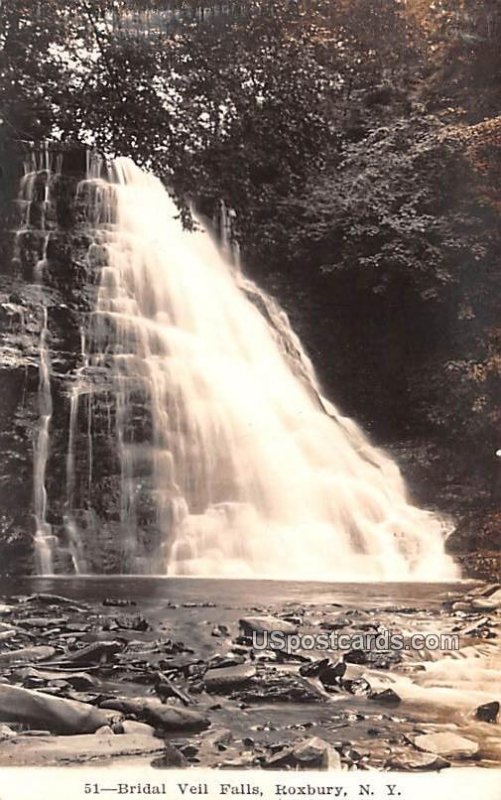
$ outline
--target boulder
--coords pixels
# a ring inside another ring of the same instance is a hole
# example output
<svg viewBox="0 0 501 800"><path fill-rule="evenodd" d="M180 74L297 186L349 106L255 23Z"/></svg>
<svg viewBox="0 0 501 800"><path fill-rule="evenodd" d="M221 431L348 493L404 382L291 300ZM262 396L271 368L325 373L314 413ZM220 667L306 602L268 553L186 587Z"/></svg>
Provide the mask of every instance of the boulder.
<svg viewBox="0 0 501 800"><path fill-rule="evenodd" d="M155 729L151 726L144 723L139 722L131 720L124 720L121 724L122 729L121 734L130 735L155 736Z"/></svg>
<svg viewBox="0 0 501 800"><path fill-rule="evenodd" d="M210 669L204 675L204 683L205 687L208 692L222 692L225 690L230 690L246 684L250 680L256 676L256 667L252 664L240 664L233 666Z"/></svg>
<svg viewBox="0 0 501 800"><path fill-rule="evenodd" d="M164 752L155 758L150 763L150 767L161 769L185 767L188 763L182 753L174 747L169 745L166 743Z"/></svg>
<svg viewBox="0 0 501 800"><path fill-rule="evenodd" d="M212 629L211 634L214 637L225 637L229 635L229 629L226 625L218 624Z"/></svg>
<svg viewBox="0 0 501 800"><path fill-rule="evenodd" d="M221 728L214 731L207 731L202 734L201 739L200 749L202 752L221 751L225 750L231 742L233 738L233 734L231 730L227 728Z"/></svg>
<svg viewBox="0 0 501 800"><path fill-rule="evenodd" d="M489 723L495 723L498 721L500 708L500 704L498 701L494 701L480 706L476 709L475 715L478 720Z"/></svg>
<svg viewBox="0 0 501 800"><path fill-rule="evenodd" d="M457 601L452 604L452 611L457 612L470 612L472 609L471 602L465 601Z"/></svg>
<svg viewBox="0 0 501 800"><path fill-rule="evenodd" d="M324 702L328 696L326 692L322 690L307 678L283 671L285 672L270 672L256 677L252 682L240 689L234 691L231 697L245 703L267 702L301 703Z"/></svg>
<svg viewBox="0 0 501 800"><path fill-rule="evenodd" d="M458 759L469 758L475 756L479 749L478 743L454 733L447 732L441 733L434 733L417 736L414 740L415 747L419 750L434 753L444 758L454 758Z"/></svg>
<svg viewBox="0 0 501 800"><path fill-rule="evenodd" d="M294 760L298 766L308 768L341 769L341 761L339 753L328 743L318 737L313 737L293 748L292 755Z"/></svg>
<svg viewBox="0 0 501 800"><path fill-rule="evenodd" d="M205 716L193 710L160 704L149 710L146 716L146 721L158 728L160 728L165 731L198 731L206 729L210 726L210 722Z"/></svg>
<svg viewBox="0 0 501 800"><path fill-rule="evenodd" d="M344 662L348 663L360 665L366 665L369 661L369 657L367 652L361 649L353 649L344 654Z"/></svg>
<svg viewBox="0 0 501 800"><path fill-rule="evenodd" d="M100 705L101 709L109 709L118 711L125 714L131 714L151 725L166 731L199 731L210 727L210 720L194 710L163 704L158 700L141 697L138 698L113 698L103 701Z"/></svg>
<svg viewBox="0 0 501 800"><path fill-rule="evenodd" d="M359 678L352 680L343 680L342 685L343 689L353 695L358 696L371 696L372 699L374 699L373 695L371 695L371 687L368 681L364 678Z"/></svg>
<svg viewBox="0 0 501 800"><path fill-rule="evenodd" d="M279 618L271 616L252 616L239 619L239 624L243 632L244 636L252 636L253 633L264 634L269 634L276 632L286 635L291 635L297 633L298 629L297 625Z"/></svg>
<svg viewBox="0 0 501 800"><path fill-rule="evenodd" d="M297 769L324 769L341 770L341 760L338 752L329 743L318 737L313 737L309 739L299 743L294 747L273 757L263 764L264 768L273 769L282 769L286 767Z"/></svg>
<svg viewBox="0 0 501 800"><path fill-rule="evenodd" d="M389 688L379 692L374 692L370 695L370 699L381 704L389 706L394 706L398 705L401 701L400 697L393 689Z"/></svg>
<svg viewBox="0 0 501 800"><path fill-rule="evenodd" d="M449 762L436 754L429 752L423 752L412 750L407 751L393 756L386 762L386 766L396 770L414 772L421 771L442 769L450 766Z"/></svg>
<svg viewBox="0 0 501 800"><path fill-rule="evenodd" d="M319 677L322 671L327 669L330 665L330 661L328 657L323 659L318 660L308 663L306 663L299 667L299 674L305 677Z"/></svg>
<svg viewBox="0 0 501 800"><path fill-rule="evenodd" d="M0 724L0 741L7 739L13 738L14 737L18 734L7 725L5 724Z"/></svg>
<svg viewBox="0 0 501 800"><path fill-rule="evenodd" d="M42 727L54 733L65 734L80 734L93 733L100 727L108 724L109 716L106 712L87 704L72 700L63 699L28 689L0 684L0 720L20 722L35 727Z"/></svg>
<svg viewBox="0 0 501 800"><path fill-rule="evenodd" d="M329 663L319 671L319 679L324 686L338 686L346 671L347 667L346 663L342 660L333 665Z"/></svg>

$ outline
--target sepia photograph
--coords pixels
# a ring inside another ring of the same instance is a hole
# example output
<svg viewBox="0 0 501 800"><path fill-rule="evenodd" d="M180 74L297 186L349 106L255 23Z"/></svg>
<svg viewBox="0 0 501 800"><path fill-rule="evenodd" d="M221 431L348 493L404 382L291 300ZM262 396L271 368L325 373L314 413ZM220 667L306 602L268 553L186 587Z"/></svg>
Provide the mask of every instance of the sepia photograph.
<svg viewBox="0 0 501 800"><path fill-rule="evenodd" d="M181 797L310 797L495 800L501 792L501 2L493 0L0 0L0 793L2 800L27 797L38 786L37 800L104 794Z"/></svg>

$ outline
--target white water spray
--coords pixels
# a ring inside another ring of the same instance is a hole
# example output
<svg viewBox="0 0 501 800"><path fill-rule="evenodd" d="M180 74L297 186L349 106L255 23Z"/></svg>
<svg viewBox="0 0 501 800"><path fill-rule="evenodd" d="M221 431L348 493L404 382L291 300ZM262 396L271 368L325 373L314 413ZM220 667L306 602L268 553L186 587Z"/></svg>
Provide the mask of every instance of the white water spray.
<svg viewBox="0 0 501 800"><path fill-rule="evenodd" d="M15 255L19 258L22 237L35 231L40 242L39 259L34 268L34 279L37 285L42 319L39 343L39 381L38 390L39 424L34 446L33 473L33 498L36 529L34 539L35 561L38 574L49 575L53 573L52 551L54 540L51 526L47 519L48 503L46 485L46 473L50 450L50 430L53 408L51 386L51 361L48 340L49 335L48 310L43 288L50 234L47 224L47 216L51 201L50 192L53 179L61 173L62 157L51 153L48 143L44 143L37 149L32 145L25 163L25 173L21 181L18 203L21 216L21 224L16 236ZM33 212L35 204L40 216L33 221Z"/></svg>
<svg viewBox="0 0 501 800"><path fill-rule="evenodd" d="M224 259L206 231L186 232L178 221L176 208L159 180L145 173L125 158L112 164L110 180L100 178L100 167L94 164L83 189L90 194L89 220L94 229L101 278L92 332L94 343L92 365L108 369L116 401L115 430L120 464L120 507L122 546L128 554L128 571L151 571L176 575L346 580L442 580L457 575L452 561L444 552L444 524L433 515L410 504L397 465L370 444L357 426L321 397L313 369L281 308ZM137 513L138 497L147 491L152 501L162 544L153 551L139 539ZM150 432L137 434L137 404L147 411ZM138 465L148 464L148 478L138 478Z"/></svg>

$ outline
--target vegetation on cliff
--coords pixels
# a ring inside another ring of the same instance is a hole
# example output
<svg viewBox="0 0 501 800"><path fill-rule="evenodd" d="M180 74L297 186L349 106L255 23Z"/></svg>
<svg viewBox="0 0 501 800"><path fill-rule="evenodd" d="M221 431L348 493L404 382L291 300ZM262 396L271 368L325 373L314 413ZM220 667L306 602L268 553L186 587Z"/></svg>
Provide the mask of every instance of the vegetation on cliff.
<svg viewBox="0 0 501 800"><path fill-rule="evenodd" d="M240 2L56 0L35 4L27 0L4 0L0 7L1 141L6 153L10 141L49 138L90 144L107 153L129 155L154 169L170 186L189 225L188 200L212 218L223 201L235 211L234 230L249 268L285 305L313 357L327 390L382 441L427 441L426 453L415 449L409 468L416 492L470 519L482 545L493 550L499 537L499 461L494 454L499 445L500 331L496 308L500 290L501 8L491 0L341 0L249 0ZM465 547L472 549L471 526L467 526Z"/></svg>

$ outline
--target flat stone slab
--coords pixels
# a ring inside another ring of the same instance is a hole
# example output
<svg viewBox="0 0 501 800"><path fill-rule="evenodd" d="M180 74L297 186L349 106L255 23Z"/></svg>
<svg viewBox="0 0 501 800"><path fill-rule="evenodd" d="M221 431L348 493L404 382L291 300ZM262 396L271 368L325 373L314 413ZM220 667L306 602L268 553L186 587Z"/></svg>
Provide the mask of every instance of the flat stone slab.
<svg viewBox="0 0 501 800"><path fill-rule="evenodd" d="M263 633L270 634L273 632L278 632L287 635L291 635L297 633L298 627L294 624L273 616L250 616L239 619L239 624L245 635L252 635L253 632L263 634Z"/></svg>
<svg viewBox="0 0 501 800"><path fill-rule="evenodd" d="M471 758L478 752L479 748L478 743L454 733L442 732L444 733L437 733L421 735L414 739L414 744L417 749L424 751L434 753L444 758Z"/></svg>
<svg viewBox="0 0 501 800"><path fill-rule="evenodd" d="M413 772L443 769L449 766L449 762L432 752L410 751L409 752L401 753L391 757L386 765L397 770Z"/></svg>
<svg viewBox="0 0 501 800"><path fill-rule="evenodd" d="M222 690L236 688L246 683L256 675L256 668L251 664L242 664L233 666L209 669L204 676L204 684L208 692L215 692Z"/></svg>
<svg viewBox="0 0 501 800"><path fill-rule="evenodd" d="M112 758L157 754L165 752L166 746L162 740L149 736L135 734L88 735L33 737L20 736L3 742L0 751L0 766L53 766L61 764L75 764L103 760L108 761Z"/></svg>
<svg viewBox="0 0 501 800"><path fill-rule="evenodd" d="M482 610L494 610L501 607L501 589L496 589L493 593L486 597L482 597L474 599L471 604L473 609Z"/></svg>
<svg viewBox="0 0 501 800"><path fill-rule="evenodd" d="M36 662L45 660L52 657L56 651L54 647L41 645L42 646L37 646L22 648L17 650L0 653L0 665L6 665L18 662Z"/></svg>

